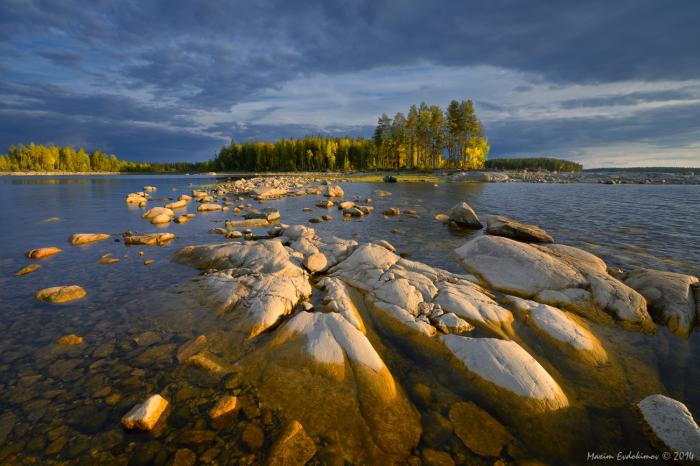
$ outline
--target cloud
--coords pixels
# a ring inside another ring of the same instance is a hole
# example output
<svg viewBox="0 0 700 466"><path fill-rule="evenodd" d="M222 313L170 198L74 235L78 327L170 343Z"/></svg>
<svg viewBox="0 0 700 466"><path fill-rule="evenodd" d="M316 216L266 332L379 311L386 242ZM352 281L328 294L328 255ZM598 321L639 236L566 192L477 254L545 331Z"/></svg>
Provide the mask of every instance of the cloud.
<svg viewBox="0 0 700 466"><path fill-rule="evenodd" d="M0 144L7 146L21 138L89 142L130 151L118 156L150 158L162 153L154 137L158 137L177 154L197 161L211 157L211 150L229 137L270 139L314 133L369 135L379 113L393 114L423 100L444 106L452 99L472 98L491 138L494 155L548 151L585 158L607 143L624 152L624 144L683 150L692 155L698 136L686 125L700 96L698 48L700 3L690 0L669 3L656 0L589 1L557 3L513 0L433 1L350 0L345 2L315 2L300 0L239 1L205 0L196 2L158 0L137 2L95 1L6 0L0 3L0 70L3 74L0 101L4 120L18 131L2 130ZM10 115L18 116L31 130L17 128ZM184 142L184 150L174 148L176 141Z"/></svg>

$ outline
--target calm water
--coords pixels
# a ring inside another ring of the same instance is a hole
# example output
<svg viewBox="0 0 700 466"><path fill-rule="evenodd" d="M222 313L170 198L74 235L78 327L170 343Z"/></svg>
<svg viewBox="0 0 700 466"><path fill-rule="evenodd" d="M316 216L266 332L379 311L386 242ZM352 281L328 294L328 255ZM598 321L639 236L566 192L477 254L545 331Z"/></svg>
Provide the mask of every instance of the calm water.
<svg viewBox="0 0 700 466"><path fill-rule="evenodd" d="M173 298L167 289L196 275L191 268L173 263L169 257L183 245L224 240L207 232L231 214L226 212L200 214L188 224L155 227L140 218L141 210L124 204L124 196L149 184L159 187L154 197L175 197L213 179L206 177L164 176L118 176L104 177L0 178L0 202L3 214L0 243L0 414L0 464L28 457L79 462L129 462L133 464L166 464L182 443L220 464L259 460L234 446L240 425L219 431L215 447L178 440L182 430L197 429L198 402L192 401L169 417L168 430L156 438L123 434L118 419L148 392L165 390L188 401L212 396L216 383L189 379L187 374L173 370L172 350L187 339L216 328L216 319L207 312ZM642 266L700 275L698 212L700 186L496 184L377 184L343 183L346 196L372 197L377 211L366 218L345 222L334 208L334 221L313 225L319 232L361 240L386 239L416 260L460 273L452 251L467 240L431 218L464 199L481 214L504 214L546 228L558 241L587 249L622 269ZM619 347L637 359L625 366L627 382L636 386L624 395L630 404L641 394L661 390L685 402L696 417L700 416L700 340L695 332L687 342L661 331L654 338L626 333ZM596 445L633 449L649 447L625 409L618 407L587 413L594 430L604 424L605 435L589 433L571 452L567 462L578 462L580 453ZM110 240L76 248L68 244L67 238L76 231L117 234L129 230L140 232L173 231L177 238L166 247L125 247L123 243ZM36 303L33 293L47 286L78 284L88 290L87 298L66 307ZM296 224L326 213L324 208L302 213L302 208L316 204L314 195L266 202L265 206L280 208L283 223ZM15 277L13 273L28 263L23 254L28 248L60 246L65 252L41 261L41 269L25 277ZM54 340L71 332L85 337L86 344L79 347L57 347ZM384 218L378 213L389 207L417 210L418 217ZM146 331L154 331L160 340L146 349L135 344L132 339ZM108 253L122 261L109 265L97 264L101 256ZM597 334L616 339L616 330L599 328ZM382 199L373 194L374 189L388 189L393 195ZM587 383L571 375L571 387ZM530 454L538 457L537 444L528 445ZM541 457L552 461L552 453L543 452ZM153 265L145 266L144 259L155 259ZM642 364L637 374L633 364Z"/></svg>

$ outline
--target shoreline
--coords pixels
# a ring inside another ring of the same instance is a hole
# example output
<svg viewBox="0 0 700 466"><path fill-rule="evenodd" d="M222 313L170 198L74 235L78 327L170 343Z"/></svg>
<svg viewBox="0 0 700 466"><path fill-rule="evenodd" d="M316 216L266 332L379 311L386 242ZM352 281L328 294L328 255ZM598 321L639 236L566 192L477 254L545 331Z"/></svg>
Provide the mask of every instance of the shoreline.
<svg viewBox="0 0 700 466"><path fill-rule="evenodd" d="M429 173L394 170L348 172L250 172L194 173L189 175L196 177L208 176L212 178L233 177L280 177L323 178L338 182L379 183L384 182L385 175L395 177L398 182L421 183L461 182L557 184L642 184L665 185L700 185L700 169L696 172L691 169L685 172L643 171L623 171L598 169L594 171L568 172L528 171L466 171L446 170ZM0 176L29 177L73 176L90 176L141 175L160 176L175 175L184 176L189 174L183 173L136 172L0 172Z"/></svg>

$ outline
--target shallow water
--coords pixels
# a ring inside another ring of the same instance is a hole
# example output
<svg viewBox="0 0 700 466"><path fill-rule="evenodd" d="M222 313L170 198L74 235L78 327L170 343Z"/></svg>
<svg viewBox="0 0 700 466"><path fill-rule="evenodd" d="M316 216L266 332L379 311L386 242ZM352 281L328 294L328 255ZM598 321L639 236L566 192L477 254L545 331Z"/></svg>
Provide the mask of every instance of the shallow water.
<svg viewBox="0 0 700 466"><path fill-rule="evenodd" d="M207 231L232 214L225 212L199 214L190 223L155 227L140 218L141 209L123 204L124 195L151 184L159 188L152 196L174 198L200 184L213 182L209 177L136 175L99 177L0 177L0 201L4 215L0 237L0 393L0 464L35 457L43 461L118 462L167 464L178 447L188 446L202 458L222 463L255 463L263 457L238 446L241 431L248 422L259 422L253 406L234 425L218 431L214 441L194 441L186 433L204 429L200 415L222 384L177 368L172 350L190 338L202 333L217 334L220 353L237 350L226 346L225 330L212 314L168 289L197 275L197 271L169 260L176 249L189 244L225 241ZM335 220L313 225L319 232L365 241L384 238L413 259L456 272L462 272L451 252L476 233L454 232L432 218L464 199L480 214L502 214L542 226L560 242L581 247L601 256L608 264L627 269L642 266L700 275L700 256L697 208L700 203L700 186L505 184L448 183L384 184L342 183L347 197L373 198L376 212L364 218L345 222L337 209L330 210ZM534 352L546 354L565 391L576 393L585 417L566 420L564 424L580 421L581 436L559 451L548 446L551 436L523 434L529 456L550 461L585 463L585 452L599 445L608 450L651 450L627 407L646 394L662 391L686 403L697 419L700 413L700 339L695 331L687 342L662 329L653 337L595 325L593 331L611 343L621 360L614 384L621 393L605 394L604 384L589 374L582 376L546 347ZM181 402L168 419L166 430L155 437L123 434L118 420L134 404L153 391L166 391ZM141 232L173 231L177 238L165 247L129 246L111 240L75 248L66 239L75 232L118 233L128 230ZM401 356L401 341L389 343L383 355L397 378L406 386L435 377L428 362ZM315 205L315 195L268 201L263 205L278 208L284 223L295 224L326 213L325 209L301 210ZM87 299L61 306L38 303L33 298L35 291L49 286L79 284L88 291ZM25 277L15 277L13 273L28 263L24 251L43 246L61 246L63 253L40 261L41 269ZM75 347L58 347L54 340L71 332L85 337L86 344ZM385 218L379 213L389 207L417 210L417 217ZM146 331L157 333L159 340L152 345L139 345L132 339ZM518 327L524 346L538 346L537 340ZM607 408L587 409L587 403L608 396ZM101 256L108 253L122 261L113 265L97 264ZM237 388L251 406L258 400L245 386ZM500 413L500 421L516 430L521 429ZM384 199L375 195L376 188L393 192ZM456 390L445 398L470 396L467 392ZM278 413L272 413L269 427L274 430ZM468 456L463 461L481 462Z"/></svg>

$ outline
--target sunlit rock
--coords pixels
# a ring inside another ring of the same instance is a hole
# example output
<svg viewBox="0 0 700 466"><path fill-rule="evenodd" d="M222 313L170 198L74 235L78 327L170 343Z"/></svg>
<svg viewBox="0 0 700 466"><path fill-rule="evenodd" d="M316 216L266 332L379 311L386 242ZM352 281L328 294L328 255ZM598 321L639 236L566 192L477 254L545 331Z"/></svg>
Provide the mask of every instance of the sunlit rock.
<svg viewBox="0 0 700 466"><path fill-rule="evenodd" d="M700 429L689 410L683 403L663 395L657 394L646 397L636 405L642 414L644 423L652 435L652 441L660 443L657 447L661 450L693 455L692 459L688 456L680 458L689 462L700 457Z"/></svg>
<svg viewBox="0 0 700 466"><path fill-rule="evenodd" d="M201 203L197 208L198 211L203 212L218 211L222 210L222 206L220 204L206 203Z"/></svg>
<svg viewBox="0 0 700 466"><path fill-rule="evenodd" d="M258 388L260 396L268 406L283 408L286 415L307 427L310 436L329 436L335 439L335 448L348 460L358 464L378 464L399 463L405 461L419 441L421 430L419 415L396 382L388 369L365 335L338 313L300 312L275 331L272 341L252 354L245 364L246 370ZM310 394L324 394L316 397Z"/></svg>
<svg viewBox="0 0 700 466"><path fill-rule="evenodd" d="M590 304L587 309L579 299L568 309L582 313L591 318L609 316L626 327L644 331L652 331L654 326L646 309L646 301L639 293L607 274L605 263L594 255L573 247L561 245L541 246L523 243L502 237L485 235L468 242L455 251L465 269L479 277L486 285L499 291L530 299L547 291L559 291L565 294L572 289L590 290ZM567 305L565 297L558 301Z"/></svg>
<svg viewBox="0 0 700 466"><path fill-rule="evenodd" d="M598 339L585 327L576 321L574 317L559 309L545 304L510 296L508 300L523 317L524 321L555 344L564 345L581 359L592 364L605 364L608 360L607 354Z"/></svg>
<svg viewBox="0 0 700 466"><path fill-rule="evenodd" d="M162 245L166 244L174 239L175 235L172 233L155 233L138 235L134 234L127 233L123 234L125 245Z"/></svg>
<svg viewBox="0 0 700 466"><path fill-rule="evenodd" d="M440 339L468 373L476 376L486 389L493 389L496 394L508 394L516 397L535 411L557 410L569 406L568 399L558 384L538 362L519 345L515 342L491 338L472 338L454 335L443 335Z"/></svg>
<svg viewBox="0 0 700 466"><path fill-rule="evenodd" d="M15 273L16 276L22 276L27 275L34 272L40 268L41 268L41 264L32 263L22 268L16 272Z"/></svg>
<svg viewBox="0 0 700 466"><path fill-rule="evenodd" d="M646 269L635 269L625 274L624 283L637 291L647 300L649 311L656 322L666 326L673 332L682 337L688 337L696 323L698 310L693 292L693 285L698 283L698 277L676 273Z"/></svg>
<svg viewBox="0 0 700 466"><path fill-rule="evenodd" d="M80 233L76 233L69 238L69 242L74 245L81 245L106 240L111 236L108 234L96 234Z"/></svg>
<svg viewBox="0 0 700 466"><path fill-rule="evenodd" d="M338 185L329 185L325 188L324 195L324 196L329 197L342 197L344 196L344 192L342 188Z"/></svg>
<svg viewBox="0 0 700 466"><path fill-rule="evenodd" d="M77 285L71 285L69 286L59 286L42 289L36 293L35 298L40 301L44 301L54 303L61 303L68 302L84 298L86 294L85 290L81 287Z"/></svg>
<svg viewBox="0 0 700 466"><path fill-rule="evenodd" d="M158 394L150 396L145 402L135 406L121 420L122 426L125 430L150 431L154 428L160 418L167 408L169 404L167 400Z"/></svg>
<svg viewBox="0 0 700 466"><path fill-rule="evenodd" d="M165 216L171 218L175 215L171 209L163 207L154 207L143 213L142 218L151 220L160 216Z"/></svg>
<svg viewBox="0 0 700 466"><path fill-rule="evenodd" d="M179 199L178 201L172 202L165 205L165 207L172 210L172 209L176 209L185 208L187 205L188 200L184 199Z"/></svg>
<svg viewBox="0 0 700 466"><path fill-rule="evenodd" d="M62 252L61 248L55 247L42 247L44 248L31 249L26 252L26 257L32 259L42 259Z"/></svg>

